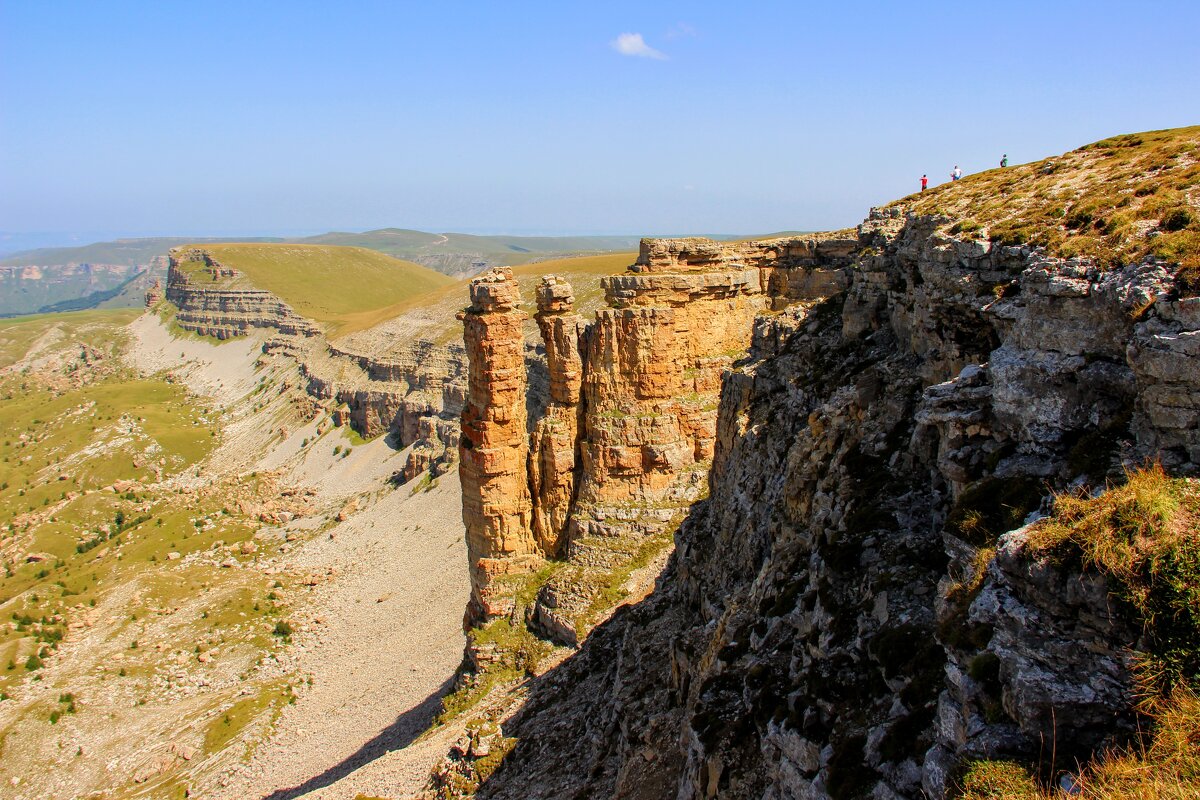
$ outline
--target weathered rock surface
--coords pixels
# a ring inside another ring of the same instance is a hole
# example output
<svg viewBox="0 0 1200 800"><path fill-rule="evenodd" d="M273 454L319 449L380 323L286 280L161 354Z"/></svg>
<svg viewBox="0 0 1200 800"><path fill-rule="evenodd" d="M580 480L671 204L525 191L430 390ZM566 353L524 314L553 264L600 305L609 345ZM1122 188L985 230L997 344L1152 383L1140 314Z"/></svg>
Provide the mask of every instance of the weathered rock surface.
<svg viewBox="0 0 1200 800"><path fill-rule="evenodd" d="M152 284L145 293L144 301L146 308L152 308L162 301L164 294L162 283L160 279L155 278Z"/></svg>
<svg viewBox="0 0 1200 800"><path fill-rule="evenodd" d="M956 239L945 232L949 220L901 215L893 209L872 214L852 237L727 245L695 240L646 242L633 274L609 280L610 305L581 339L583 421L575 511L568 523L568 553L578 559L592 540L640 524L608 513L625 501L691 499L679 478L712 453L709 499L692 505L656 593L595 629L577 655L534 682L524 708L503 730L520 743L480 792L480 797L785 798L941 796L963 757L1037 754L1049 745L1064 757L1083 757L1130 730L1128 646L1138 635L1097 577L1030 558L1020 529L1001 539L995 560L981 577L974 574L981 548L1045 505L1049 491L1082 480L1097 482L1150 455L1182 473L1197 471L1196 401L1200 394L1200 319L1194 299L1177 299L1173 267L1150 261L1107 271L1080 260L1055 260L1034 249ZM722 370L719 412L679 398L715 388ZM705 343L752 345L738 362Z"/></svg>
<svg viewBox="0 0 1200 800"><path fill-rule="evenodd" d="M258 328L269 332L262 348L265 354L292 359L299 370L299 383L311 399L307 414L330 413L337 424L349 424L366 439L391 434L399 448L411 448L402 476L406 481L427 472L436 476L445 472L454 462L458 441L458 420L465 398L465 354L461 347L417 339L382 343L369 336L354 337L334 343L324 338L320 325L299 315L271 293L252 288L228 286L239 273L219 263L200 247L173 250L169 261L166 299L179 307L174 320L186 330L221 339L245 335ZM181 260L206 264L199 282L178 267Z"/></svg>
<svg viewBox="0 0 1200 800"><path fill-rule="evenodd" d="M574 297L569 283L554 276L546 276L538 289L536 320L544 343L548 378L548 406L532 432L529 468L530 482L537 500L534 504L533 532L543 552L552 557L562 555L580 467L579 434L582 423L581 391L583 368L580 346L584 328L582 320L573 310Z"/></svg>
<svg viewBox="0 0 1200 800"><path fill-rule="evenodd" d="M246 334L253 328L269 328L285 334L301 336L318 336L321 332L320 326L296 313L292 308L270 292L252 288L229 288L218 282L238 276L237 271L221 265L203 250L195 248L178 248L170 251L166 293L166 299L177 306L176 321L182 328L222 340ZM213 285L198 282L179 267L183 261L205 263L206 269L202 274L208 276Z"/></svg>
<svg viewBox="0 0 1200 800"><path fill-rule="evenodd" d="M796 301L811 301L844 289L857 239L835 236L720 245L706 240L643 240L640 256L627 274L601 279L608 305L586 324L573 311L573 293L567 281L549 275L538 288L538 322L545 358L530 365L545 372L544 380L529 378L523 410L512 404L521 318L512 280L496 270L472 283L472 307L465 315L471 391L503 393L504 445L487 450L505 489L477 498L475 473L484 467L467 465L470 435L463 441L464 517L484 535L473 550L488 561L472 562L479 586L501 572L523 572L534 563L528 556L565 558L578 568L552 577L532 610L532 622L550 637L573 644L594 587L589 572L611 570L630 561L649 538L667 531L702 493L715 442L720 375L748 348L756 315L764 310ZM468 613L472 624L512 609L497 602L491 614ZM528 445L527 472L519 477L511 470ZM522 480L531 487L529 515L516 485ZM476 426L479 412L469 405L463 423ZM533 550L504 542L525 541L527 535L535 544ZM527 531L513 532L528 516ZM508 420L510 404L521 419ZM479 520L505 520L489 526Z"/></svg>
<svg viewBox="0 0 1200 800"><path fill-rule="evenodd" d="M472 598L467 614L468 623L507 613L511 608L493 592L493 581L497 576L527 570L539 563L542 553L532 533L532 504L526 470L529 448L525 410L526 381L522 324L527 315L520 308L520 291L510 269L500 267L470 281L471 306L459 315L464 323L464 340L470 369L467 396L462 416L462 437L460 441L460 471L463 495L463 512L472 582Z"/></svg>

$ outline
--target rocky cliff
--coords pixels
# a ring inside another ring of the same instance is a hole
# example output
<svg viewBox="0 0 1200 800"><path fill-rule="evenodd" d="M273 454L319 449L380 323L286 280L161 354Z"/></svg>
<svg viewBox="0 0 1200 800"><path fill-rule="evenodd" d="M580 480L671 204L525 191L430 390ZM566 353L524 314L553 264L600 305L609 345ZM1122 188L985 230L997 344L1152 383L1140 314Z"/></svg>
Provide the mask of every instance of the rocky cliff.
<svg viewBox="0 0 1200 800"><path fill-rule="evenodd" d="M170 251L166 290L166 299L178 308L174 318L183 329L220 339L248 334L253 328L269 328L291 336L315 336L321 333L320 326L296 313L291 307L269 292L240 284L238 271L224 266L201 248L176 248Z"/></svg>
<svg viewBox="0 0 1200 800"><path fill-rule="evenodd" d="M505 433L488 454L516 486L525 462L529 489L520 493L521 558L565 558L582 566L627 537L645 537L684 508L674 554L654 593L594 630L576 655L530 684L523 708L503 726L517 747L479 790L481 797L913 798L946 794L967 759L1009 757L1052 770L1081 759L1128 736L1139 724L1130 701L1132 651L1148 648L1142 626L1112 595L1111 580L1075 559L1051 559L1028 545L1028 522L1050 509L1053 491L1120 478L1124 467L1155 458L1180 475L1200 468L1200 300L1179 262L1149 254L1124 262L1052 255L1046 247L994 240L958 219L894 207L876 212L851 235L730 245L695 240L647 241L632 273L607 280L609 305L589 326L570 316L569 288L548 280L538 297L552 396L522 409L512 397L505 403ZM466 314L472 387L494 370L510 377L522 370L511 354L502 368L482 355L497 345L471 321L495 312L476 302ZM497 557L486 493L469 497L464 440L464 517L477 538L470 558ZM554 617L572 588L549 582L529 615L533 629L567 639ZM482 279L506 287L505 275Z"/></svg>
<svg viewBox="0 0 1200 800"><path fill-rule="evenodd" d="M463 314L471 396L464 413L460 464L474 590L469 625L513 612L513 596L524 590L523 582L493 579L532 572L549 558L570 566L549 577L530 612L530 624L555 641L574 644L589 627L601 576L635 560L647 544L671 530L691 503L703 494L713 454L721 373L746 352L756 314L773 307L816 299L843 286L855 240L836 236L720 245L706 240L644 240L636 263L625 274L602 279L607 305L588 323L575 313L572 286L561 277L545 276L537 290L537 322L542 341L539 356L526 362L519 289L509 270L493 270L471 282L471 305Z"/></svg>
<svg viewBox="0 0 1200 800"><path fill-rule="evenodd" d="M319 324L298 314L275 295L247 284L237 270L222 264L202 248L178 248L171 250L165 298L175 305L174 321L183 329L220 339L246 335L257 329L266 335L263 351L295 361L298 383L312 400L308 414L329 414L335 424L349 424L366 439L391 433L398 448L412 448L401 477L407 481L422 473L440 474L454 462L458 439L458 422L465 396L465 358L461 347L416 339L381 342L366 334L334 342L327 338Z"/></svg>

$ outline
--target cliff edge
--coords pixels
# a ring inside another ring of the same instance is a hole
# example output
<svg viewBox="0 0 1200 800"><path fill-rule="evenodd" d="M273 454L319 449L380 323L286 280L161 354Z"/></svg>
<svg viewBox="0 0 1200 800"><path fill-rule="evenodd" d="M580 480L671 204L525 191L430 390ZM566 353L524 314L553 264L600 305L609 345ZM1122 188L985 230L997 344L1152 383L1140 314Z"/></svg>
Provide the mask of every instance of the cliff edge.
<svg viewBox="0 0 1200 800"><path fill-rule="evenodd" d="M1200 246L1200 128L1111 139L1045 162L977 176L876 211L851 234L731 245L697 240L647 240L631 273L606 280L609 307L587 326L570 316L569 289L550 279L539 292L550 399L523 409L524 363L501 353L516 321L495 328L488 318L508 312L480 299L509 285L502 272L480 279L465 317L472 392L463 426L464 518L474 532L472 621L499 617L560 641L582 630L563 609L596 547L674 530L675 551L651 595L619 610L560 665L526 681L521 709L500 719L506 756L473 773L480 797L913 798L954 793L969 762L997 758L1024 764L1049 783L1110 746L1129 743L1143 723L1133 698L1139 665L1152 664L1187 682L1200 662L1156 659L1163 643L1151 621L1125 599L1130 580L1071 550L1040 545L1038 517L1057 513L1055 498L1123 482L1127 471L1153 461L1180 478L1172 491L1191 498L1200 454L1200 303L1194 278ZM567 561L528 603L518 590L493 603L493 576ZM512 482L500 510L468 480L486 473L485 461ZM455 766L480 758L464 749L434 783L435 794L455 796ZM483 402L500 374L510 381L502 406ZM515 541L493 534L516 526Z"/></svg>

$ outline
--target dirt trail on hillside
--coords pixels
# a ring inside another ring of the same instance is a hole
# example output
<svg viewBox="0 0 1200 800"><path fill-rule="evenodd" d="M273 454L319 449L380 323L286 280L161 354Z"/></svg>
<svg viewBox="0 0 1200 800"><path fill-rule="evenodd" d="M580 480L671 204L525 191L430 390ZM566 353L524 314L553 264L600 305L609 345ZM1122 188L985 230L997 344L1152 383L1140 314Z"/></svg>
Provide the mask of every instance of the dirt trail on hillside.
<svg viewBox="0 0 1200 800"><path fill-rule="evenodd" d="M360 793L400 798L422 789L432 766L460 733L453 725L420 742L413 742L429 725L461 659L464 642L461 620L469 592L460 492L456 471L430 483L392 487L388 481L408 454L396 451L382 438L356 446L344 457L349 440L340 428L318 437L316 421L296 427L281 439L266 430L247 399L261 374L255 367L262 341L250 338L219 344L191 338L174 339L156 316L146 314L132 324L135 364L148 373L170 368L194 392L213 397L224 409L222 443L200 480L209 480L214 470L281 470L287 483L316 490L316 502L332 518L340 509L345 520L324 530L318 519L306 517L287 526L297 540L269 566L291 575L320 576L315 586L299 589L288 598L295 636L280 661L287 673L307 679L294 704L285 707L270 738L258 744L249 763L202 777L192 789L193 797L350 800Z"/></svg>

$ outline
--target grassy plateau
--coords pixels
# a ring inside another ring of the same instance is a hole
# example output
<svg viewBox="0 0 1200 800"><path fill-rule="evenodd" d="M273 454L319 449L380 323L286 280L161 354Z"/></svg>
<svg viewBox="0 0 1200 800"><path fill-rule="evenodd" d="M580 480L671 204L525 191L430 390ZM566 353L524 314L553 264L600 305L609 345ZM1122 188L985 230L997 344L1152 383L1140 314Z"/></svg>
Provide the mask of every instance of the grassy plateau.
<svg viewBox="0 0 1200 800"><path fill-rule="evenodd" d="M206 482L188 480L221 441L220 411L166 375L142 376L127 368L120 355L131 344L126 326L136 311L94 311L0 321L0 676L0 782L30 781L32 767L118 796L184 797L183 765L199 766L209 754L241 743L291 697L290 684L274 675L259 679L254 669L286 640L284 582L243 566L267 551L251 538L261 526L255 510L280 491L271 475L235 477ZM147 765L131 742L151 743L166 734L181 755L161 756Z"/></svg>
<svg viewBox="0 0 1200 800"><path fill-rule="evenodd" d="M255 243L204 245L203 249L222 264L240 271L242 275L234 279L213 279L204 272L202 262L187 262L180 266L203 286L206 279L219 288L259 288L275 294L301 315L327 325L334 332L348 325L357 329L371 326L370 322L378 313L452 283L454 279L417 264L400 260L365 248L316 245Z"/></svg>
<svg viewBox="0 0 1200 800"><path fill-rule="evenodd" d="M1010 244L1031 244L1045 247L1053 256L1089 256L1108 266L1131 263L1151 255L1183 265L1182 280L1192 293L1200 292L1200 126L1117 136L1084 146L1066 154L1023 165L986 171L895 201L909 212L944 215L954 223L949 232Z"/></svg>

